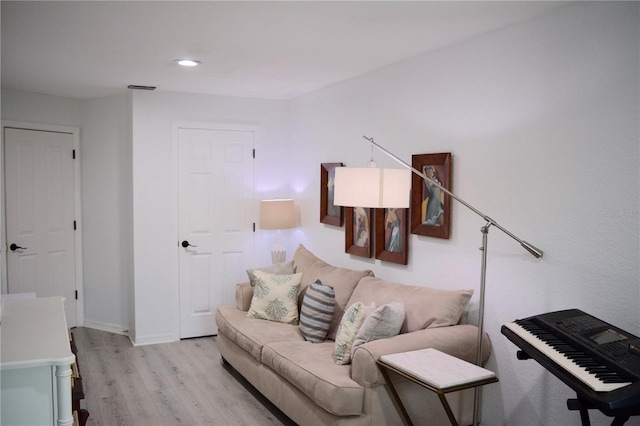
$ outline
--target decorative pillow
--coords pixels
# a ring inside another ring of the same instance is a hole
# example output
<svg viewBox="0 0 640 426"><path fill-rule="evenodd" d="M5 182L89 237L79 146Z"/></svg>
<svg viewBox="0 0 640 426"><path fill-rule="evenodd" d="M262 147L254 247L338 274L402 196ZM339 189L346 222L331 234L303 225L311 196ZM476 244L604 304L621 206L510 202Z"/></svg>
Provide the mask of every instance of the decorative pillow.
<svg viewBox="0 0 640 426"><path fill-rule="evenodd" d="M302 272L303 276L301 288L301 292L305 291L307 285L319 279L326 285L330 285L334 288L335 294L335 310L333 320L328 333L328 339L335 340L338 326L345 311L353 302L349 303L351 296L359 282L364 277L370 276L374 273L368 270L361 271L332 266L322 261L317 261L302 271L297 270L297 272ZM303 297L299 297L299 304L301 305ZM361 299L352 299L355 301L361 301Z"/></svg>
<svg viewBox="0 0 640 426"><path fill-rule="evenodd" d="M368 312L371 312L374 308L373 304L366 306L361 302L356 302L347 309L344 314L339 325L336 337L334 358L336 363L341 365L350 363L351 359L351 348L356 335L364 321Z"/></svg>
<svg viewBox="0 0 640 426"><path fill-rule="evenodd" d="M374 310L365 320L359 330L354 340L351 353L352 355L359 346L367 342L394 336L400 333L402 325L405 320L405 310L403 301L398 301L381 306Z"/></svg>
<svg viewBox="0 0 640 426"><path fill-rule="evenodd" d="M295 274L279 275L266 273L255 269L256 284L250 307L247 316L249 317L274 321L297 325L299 321L297 305L297 299L301 281L302 274Z"/></svg>
<svg viewBox="0 0 640 426"><path fill-rule="evenodd" d="M304 297L301 307L300 316L300 331L305 339L313 343L319 343L325 341L332 320L335 307L335 292L332 286L324 285L318 280L309 286Z"/></svg>
<svg viewBox="0 0 640 426"><path fill-rule="evenodd" d="M250 269L246 271L252 287L255 287L255 282L256 278L254 272L256 270L268 273L282 275L287 275L296 273L295 272L293 263L293 259L292 261L270 265L265 267Z"/></svg>

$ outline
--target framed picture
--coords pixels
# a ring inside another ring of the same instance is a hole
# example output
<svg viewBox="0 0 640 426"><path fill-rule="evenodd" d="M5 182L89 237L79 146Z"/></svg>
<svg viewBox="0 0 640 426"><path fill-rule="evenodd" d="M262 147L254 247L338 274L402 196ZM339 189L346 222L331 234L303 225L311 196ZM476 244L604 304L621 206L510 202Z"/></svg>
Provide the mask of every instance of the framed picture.
<svg viewBox="0 0 640 426"><path fill-rule="evenodd" d="M427 182L417 175L413 173L411 196L411 234L447 239L450 237L451 220L451 200L449 196L434 184ZM412 166L423 173L446 189L450 191L452 182L451 176L452 172L451 153L439 153L437 154L421 154L412 156Z"/></svg>
<svg viewBox="0 0 640 426"><path fill-rule="evenodd" d="M345 207L345 252L351 254L368 258L372 257L373 247L373 237L372 214L373 209L369 208L355 207Z"/></svg>
<svg viewBox="0 0 640 426"><path fill-rule="evenodd" d="M320 176L320 222L327 224L341 227L343 223L343 207L334 205L334 190L335 168L343 166L343 163L321 163Z"/></svg>
<svg viewBox="0 0 640 426"><path fill-rule="evenodd" d="M375 214L376 230L375 234L376 258L381 260L404 265L408 264L408 241L409 219L409 209L382 208L376 210Z"/></svg>

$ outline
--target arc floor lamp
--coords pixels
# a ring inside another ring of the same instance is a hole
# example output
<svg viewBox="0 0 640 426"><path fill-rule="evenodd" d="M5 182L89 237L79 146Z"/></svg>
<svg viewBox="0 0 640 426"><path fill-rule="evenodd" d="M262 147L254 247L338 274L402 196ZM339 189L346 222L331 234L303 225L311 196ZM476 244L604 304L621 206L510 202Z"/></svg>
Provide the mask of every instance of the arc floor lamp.
<svg viewBox="0 0 640 426"><path fill-rule="evenodd" d="M482 361L486 273L488 233L490 227L494 226L516 241L534 257L539 258L543 257L543 252L531 244L519 238L494 220L441 185L407 163L377 143L371 138L363 136L371 145L402 165L407 170L392 169L339 167L335 169L334 204L344 206L378 208L406 208L410 207L411 172L417 175L425 181L437 187L452 198L481 217L486 223L481 229L482 237L482 251L478 317L478 332L476 365L481 365ZM477 424L480 402L480 391L477 387L474 408L474 425Z"/></svg>

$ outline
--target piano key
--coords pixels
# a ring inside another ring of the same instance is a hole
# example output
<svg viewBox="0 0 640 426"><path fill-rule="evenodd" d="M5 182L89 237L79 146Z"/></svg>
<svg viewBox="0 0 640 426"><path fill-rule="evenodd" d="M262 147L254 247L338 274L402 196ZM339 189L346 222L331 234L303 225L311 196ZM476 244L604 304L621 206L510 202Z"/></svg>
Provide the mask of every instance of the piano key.
<svg viewBox="0 0 640 426"><path fill-rule="evenodd" d="M542 330L538 326L527 324L522 325L523 321L504 324L505 327L509 329L561 367L569 373L597 392L608 392L632 384L626 379L618 376L618 378L625 381L620 382L614 377L609 377L602 379L596 376L596 374L589 372L587 368L583 368L571 359L545 342L544 339L539 338L536 334L551 336L550 339L560 340L559 338L546 330L546 333L534 332L529 331L529 328L536 330ZM616 373L609 369L600 362L593 360L594 365L588 368L595 369L599 372L609 372Z"/></svg>

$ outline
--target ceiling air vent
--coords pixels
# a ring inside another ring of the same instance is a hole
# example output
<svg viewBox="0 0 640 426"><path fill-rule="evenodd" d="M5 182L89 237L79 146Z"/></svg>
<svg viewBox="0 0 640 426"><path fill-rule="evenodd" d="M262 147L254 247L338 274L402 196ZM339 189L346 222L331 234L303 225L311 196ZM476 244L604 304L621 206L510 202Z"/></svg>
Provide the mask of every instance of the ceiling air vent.
<svg viewBox="0 0 640 426"><path fill-rule="evenodd" d="M135 85L134 85L127 85L128 89L137 90L149 90L149 91L157 89L156 88L156 86Z"/></svg>

